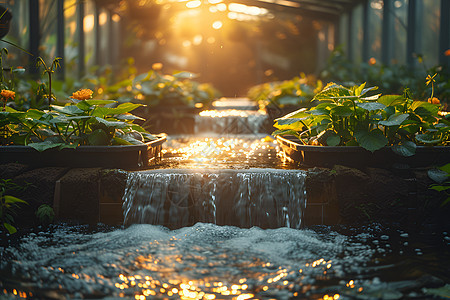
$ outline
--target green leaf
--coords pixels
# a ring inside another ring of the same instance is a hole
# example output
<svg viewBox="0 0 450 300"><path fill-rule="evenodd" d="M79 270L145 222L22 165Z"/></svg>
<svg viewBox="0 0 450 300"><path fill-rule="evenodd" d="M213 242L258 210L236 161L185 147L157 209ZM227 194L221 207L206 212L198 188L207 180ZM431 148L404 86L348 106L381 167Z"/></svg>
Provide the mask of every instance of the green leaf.
<svg viewBox="0 0 450 300"><path fill-rule="evenodd" d="M35 109L30 109L25 113L25 117L27 118L36 119L40 119L45 113L45 112Z"/></svg>
<svg viewBox="0 0 450 300"><path fill-rule="evenodd" d="M363 91L366 84L365 81L364 83L354 89L354 95L356 96L360 96L362 94L362 90Z"/></svg>
<svg viewBox="0 0 450 300"><path fill-rule="evenodd" d="M340 144L341 138L337 135L331 135L333 136L329 136L326 140L326 144L329 146L336 146Z"/></svg>
<svg viewBox="0 0 450 300"><path fill-rule="evenodd" d="M115 145L131 145L133 144L129 142L124 139L117 137L113 137L112 142Z"/></svg>
<svg viewBox="0 0 450 300"><path fill-rule="evenodd" d="M438 139L434 138L434 136L430 134L417 134L415 137L417 141L422 142L420 143L431 144L436 144L440 142L441 140L442 139Z"/></svg>
<svg viewBox="0 0 450 300"><path fill-rule="evenodd" d="M314 100L320 100L318 101L329 100L335 98L337 98L349 96L353 96L350 90L340 85L338 85L334 83L329 83L321 92L317 93L313 99Z"/></svg>
<svg viewBox="0 0 450 300"><path fill-rule="evenodd" d="M354 114L354 111L350 108L346 106L344 106L338 105L340 106L336 106L331 109L330 114L333 116L346 117L350 116Z"/></svg>
<svg viewBox="0 0 450 300"><path fill-rule="evenodd" d="M450 298L450 284L447 283L447 284L441 287L437 288L426 288L425 290L425 294L432 295L432 297L446 298Z"/></svg>
<svg viewBox="0 0 450 300"><path fill-rule="evenodd" d="M302 118L309 117L309 114L307 113L305 108L300 108L302 109L297 110L286 115L278 119L293 118ZM278 120L277 118L276 120Z"/></svg>
<svg viewBox="0 0 450 300"><path fill-rule="evenodd" d="M405 141L393 146L392 149L394 152L395 153L401 156L407 157L412 156L416 153L416 149L417 147L415 143L411 141Z"/></svg>
<svg viewBox="0 0 450 300"><path fill-rule="evenodd" d="M427 174L429 178L436 182L440 184L444 183L447 179L449 179L450 174L440 169L436 168L431 168L433 169L428 170Z"/></svg>
<svg viewBox="0 0 450 300"><path fill-rule="evenodd" d="M115 108L103 107L96 107L96 108L92 114L94 116L105 118L103 117L107 116L118 115L122 114L127 113L141 106L142 106L142 104L132 103L129 102L121 104Z"/></svg>
<svg viewBox="0 0 450 300"><path fill-rule="evenodd" d="M41 223L49 223L53 221L55 216L55 214L53 208L48 205L44 204L40 206L39 207L36 212L36 215L40 222Z"/></svg>
<svg viewBox="0 0 450 300"><path fill-rule="evenodd" d="M357 103L356 105L361 108L362 108L365 110L370 111L381 110L387 107L383 104L378 102L365 102L363 103Z"/></svg>
<svg viewBox="0 0 450 300"><path fill-rule="evenodd" d="M99 117L96 117L96 119L98 122L103 124L107 126L107 127L119 129L127 127L129 125L125 122L115 121L109 121Z"/></svg>
<svg viewBox="0 0 450 300"><path fill-rule="evenodd" d="M406 99L404 99L404 97L400 95L382 95L377 101L377 102L385 105L386 106L395 106L404 103Z"/></svg>
<svg viewBox="0 0 450 300"><path fill-rule="evenodd" d="M177 72L173 74L173 78L174 77L178 79L194 79L198 77L198 75L196 74L184 71L180 71L182 72Z"/></svg>
<svg viewBox="0 0 450 300"><path fill-rule="evenodd" d="M414 112L420 116L427 116L431 115L436 116L439 110L439 105L426 102L422 101L414 101L411 106L411 108Z"/></svg>
<svg viewBox="0 0 450 300"><path fill-rule="evenodd" d="M52 109L58 112L70 115L77 115L83 113L84 111L76 106L77 105L59 106L55 105L51 105Z"/></svg>
<svg viewBox="0 0 450 300"><path fill-rule="evenodd" d="M9 233L9 234L13 234L17 232L17 229L13 226L8 223L4 222L6 223L3 223L3 226L6 228Z"/></svg>
<svg viewBox="0 0 450 300"><path fill-rule="evenodd" d="M145 119L132 114L121 114L115 117L119 120L130 120L128 121L138 120L145 121Z"/></svg>
<svg viewBox="0 0 450 300"><path fill-rule="evenodd" d="M379 123L380 125L387 126L398 126L402 124L409 116L409 114L401 114L397 113L397 114L392 115L387 119L389 120L381 121Z"/></svg>
<svg viewBox="0 0 450 300"><path fill-rule="evenodd" d="M6 204L22 203L27 204L28 204L27 202L23 200L13 196L7 195L3 196L4 199Z"/></svg>
<svg viewBox="0 0 450 300"><path fill-rule="evenodd" d="M441 169L443 171L448 173L449 175L450 173L450 163L449 163L445 165L440 167L439 169Z"/></svg>
<svg viewBox="0 0 450 300"><path fill-rule="evenodd" d="M101 129L97 129L88 135L87 139L89 143L89 145L98 146L105 145L109 145L110 143L110 139L105 131Z"/></svg>
<svg viewBox="0 0 450 300"><path fill-rule="evenodd" d="M297 135L297 132L291 129L285 129L283 130L277 130L272 133L272 135L276 136L277 135L283 136L284 135Z"/></svg>
<svg viewBox="0 0 450 300"><path fill-rule="evenodd" d="M45 140L45 141L37 143L31 143L27 145L29 146L40 152L44 151L49 149L56 148L60 147L61 143L56 143L49 141Z"/></svg>
<svg viewBox="0 0 450 300"><path fill-rule="evenodd" d="M388 144L388 142L387 138L383 135L382 131L378 129L374 129L374 130L368 132L366 131L359 131L354 133L354 135L356 139L360 146L369 151L373 152L382 148Z"/></svg>
<svg viewBox="0 0 450 300"><path fill-rule="evenodd" d="M439 192L445 191L450 189L450 186L442 186L438 185L434 185L430 187L430 189L435 190Z"/></svg>
<svg viewBox="0 0 450 300"><path fill-rule="evenodd" d="M309 113L312 115L318 116L321 115L329 115L330 113L330 111L326 109L321 108L309 110Z"/></svg>

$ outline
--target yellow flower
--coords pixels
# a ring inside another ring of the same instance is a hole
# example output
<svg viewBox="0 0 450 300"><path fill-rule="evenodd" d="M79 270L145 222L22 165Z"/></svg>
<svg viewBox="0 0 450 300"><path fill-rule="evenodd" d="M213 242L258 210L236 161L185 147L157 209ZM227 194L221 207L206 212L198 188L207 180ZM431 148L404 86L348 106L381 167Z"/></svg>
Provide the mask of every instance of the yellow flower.
<svg viewBox="0 0 450 300"><path fill-rule="evenodd" d="M437 75L437 74L436 72L433 76L429 75L427 75L426 80L426 85L428 85L433 82L435 82L435 79L434 79Z"/></svg>
<svg viewBox="0 0 450 300"><path fill-rule="evenodd" d="M82 89L78 91L73 93L72 96L73 99L81 100L85 100L93 98L92 97L93 91L89 89Z"/></svg>
<svg viewBox="0 0 450 300"><path fill-rule="evenodd" d="M156 71L160 71L163 67L163 64L161 63L155 63L152 65L152 69Z"/></svg>
<svg viewBox="0 0 450 300"><path fill-rule="evenodd" d="M434 104L440 104L440 100L438 98L434 97L432 98L428 98L428 102Z"/></svg>
<svg viewBox="0 0 450 300"><path fill-rule="evenodd" d="M15 92L10 90L2 90L1 93L1 95L4 99L6 101L9 99L14 99L15 97Z"/></svg>

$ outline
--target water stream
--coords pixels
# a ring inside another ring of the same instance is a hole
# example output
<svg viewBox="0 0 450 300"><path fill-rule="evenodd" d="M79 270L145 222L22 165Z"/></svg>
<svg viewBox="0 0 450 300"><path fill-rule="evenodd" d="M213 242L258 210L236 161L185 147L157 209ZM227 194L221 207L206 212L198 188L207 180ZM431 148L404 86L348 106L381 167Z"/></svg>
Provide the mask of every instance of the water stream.
<svg viewBox="0 0 450 300"><path fill-rule="evenodd" d="M341 226L316 226L300 229L307 198L304 187L305 173L282 159L273 140L260 132L253 121L236 130L226 131L223 124L214 129L220 134L198 134L194 137L170 137L165 146L163 163L150 170L129 173L127 187L124 196L124 227L110 227L100 224L94 227L59 224L16 235L2 245L0 261L0 298L63 299L232 299L236 300L253 299L436 299L450 296L450 238L448 232L435 228L417 228L409 230L372 224L368 226L349 227Z"/></svg>

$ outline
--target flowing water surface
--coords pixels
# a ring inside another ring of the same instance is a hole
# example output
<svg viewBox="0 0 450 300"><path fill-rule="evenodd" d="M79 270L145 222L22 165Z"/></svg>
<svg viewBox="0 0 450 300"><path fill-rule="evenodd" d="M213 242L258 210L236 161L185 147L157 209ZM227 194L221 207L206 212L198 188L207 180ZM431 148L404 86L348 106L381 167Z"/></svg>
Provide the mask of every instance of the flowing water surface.
<svg viewBox="0 0 450 300"><path fill-rule="evenodd" d="M254 132L249 135L232 136L228 134L191 138L170 138L165 146L164 162L151 170L130 173L124 197L125 226L116 228L100 225L94 228L61 224L27 234L17 235L1 248L0 275L0 298L69 299L278 299L437 299L450 296L450 237L443 229L422 227L411 230L385 227L375 224L355 228L318 226L303 229L301 221L307 201L304 186L305 173L281 158L276 145L271 138ZM241 130L254 129L243 123ZM226 122L238 122L233 116ZM228 125L220 123L219 130Z"/></svg>

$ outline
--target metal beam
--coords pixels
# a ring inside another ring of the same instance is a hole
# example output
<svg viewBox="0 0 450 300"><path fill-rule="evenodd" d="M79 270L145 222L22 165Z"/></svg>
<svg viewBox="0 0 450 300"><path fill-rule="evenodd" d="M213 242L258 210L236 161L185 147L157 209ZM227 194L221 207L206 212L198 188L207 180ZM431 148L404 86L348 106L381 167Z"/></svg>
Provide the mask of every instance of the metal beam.
<svg viewBox="0 0 450 300"><path fill-rule="evenodd" d="M84 14L85 16L84 7L84 3L83 1L79 1L77 5L77 16L78 38L78 77L80 78L84 76L85 74L85 44L84 23Z"/></svg>
<svg viewBox="0 0 450 300"><path fill-rule="evenodd" d="M38 70L36 65L37 59L39 56L40 33L39 12L39 0L29 0L29 24L30 28L29 35L29 52L33 55L29 57L29 70L31 74L37 74Z"/></svg>
<svg viewBox="0 0 450 300"><path fill-rule="evenodd" d="M364 1L363 6L362 23L363 29L362 50L362 61L364 62L368 62L370 58L370 42L369 35L370 31L369 24L370 24L369 20L370 16L369 11L370 13L370 8L369 1Z"/></svg>
<svg viewBox="0 0 450 300"><path fill-rule="evenodd" d="M450 1L446 0L441 0L441 10L440 23L439 46L439 63L445 66L450 67L450 56L445 55L446 51L450 49Z"/></svg>
<svg viewBox="0 0 450 300"><path fill-rule="evenodd" d="M65 30L64 7L64 0L57 0L57 36L56 55L62 59L59 61L60 65L60 71L56 73L58 78L58 79L63 80L65 79L65 63L64 65L65 57L65 48L64 50L65 42Z"/></svg>
<svg viewBox="0 0 450 300"><path fill-rule="evenodd" d="M394 5L393 0L384 0L383 10L382 31L382 35L381 40L382 38L381 56L382 62L386 65L390 65L392 57L393 47L394 20Z"/></svg>

